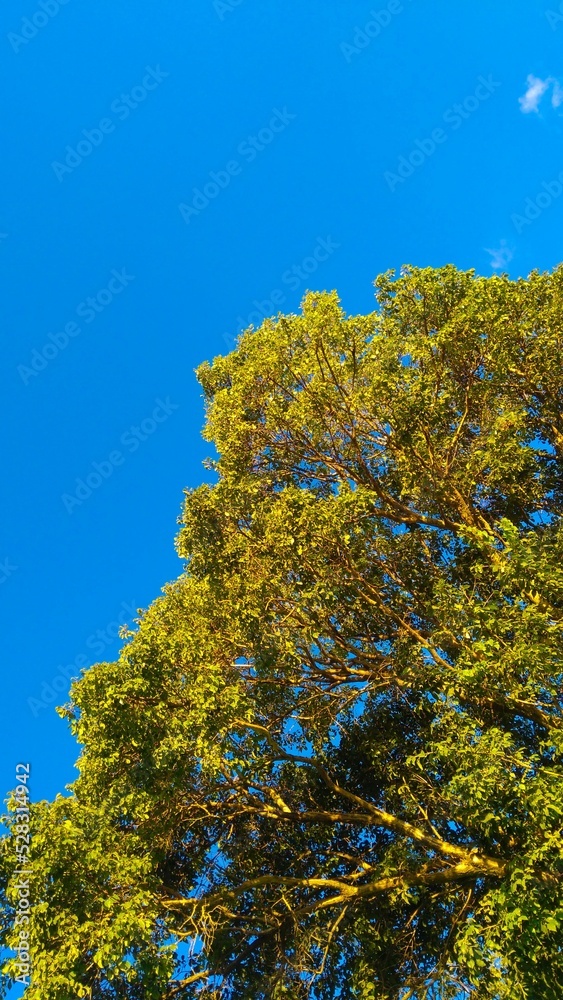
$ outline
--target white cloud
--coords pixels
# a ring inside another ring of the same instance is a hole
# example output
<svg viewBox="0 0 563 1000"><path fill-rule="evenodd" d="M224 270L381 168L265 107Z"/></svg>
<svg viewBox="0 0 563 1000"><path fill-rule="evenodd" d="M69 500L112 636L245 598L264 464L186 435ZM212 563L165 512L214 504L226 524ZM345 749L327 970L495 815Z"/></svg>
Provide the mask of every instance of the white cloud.
<svg viewBox="0 0 563 1000"><path fill-rule="evenodd" d="M493 270L499 270L505 267L511 260L513 256L513 252L507 245L506 240L502 239L499 248L493 249L485 248L486 252L491 255L491 259L490 263Z"/></svg>
<svg viewBox="0 0 563 1000"><path fill-rule="evenodd" d="M563 89L560 85L558 81L555 81L551 100L552 106L555 108L559 107L559 105L563 103Z"/></svg>
<svg viewBox="0 0 563 1000"><path fill-rule="evenodd" d="M524 95L518 99L523 113L538 112L538 107L542 97L554 80L550 77L543 80L530 73L527 77L528 86ZM555 80L555 83L559 94L559 85Z"/></svg>

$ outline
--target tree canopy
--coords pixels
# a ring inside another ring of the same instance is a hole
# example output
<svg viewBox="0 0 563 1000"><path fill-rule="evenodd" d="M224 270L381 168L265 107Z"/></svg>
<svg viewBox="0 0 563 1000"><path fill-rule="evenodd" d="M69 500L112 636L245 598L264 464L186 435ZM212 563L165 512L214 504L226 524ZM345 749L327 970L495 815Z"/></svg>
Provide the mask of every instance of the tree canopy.
<svg viewBox="0 0 563 1000"><path fill-rule="evenodd" d="M563 792L562 671L563 585L563 268L512 282L506 275L484 278L449 267L388 272L376 280L377 307L371 315L346 316L335 293L308 293L298 315L279 316L243 333L235 350L197 369L207 406L206 438L216 446L208 483L187 492L177 546L186 568L126 633L119 659L84 670L63 710L81 747L79 776L67 794L32 806L30 820L30 949L33 970L26 1000L190 1000L451 1000L465 996L493 1000L555 1000L563 994ZM3 943L14 946L19 855L15 828L1 843Z"/></svg>

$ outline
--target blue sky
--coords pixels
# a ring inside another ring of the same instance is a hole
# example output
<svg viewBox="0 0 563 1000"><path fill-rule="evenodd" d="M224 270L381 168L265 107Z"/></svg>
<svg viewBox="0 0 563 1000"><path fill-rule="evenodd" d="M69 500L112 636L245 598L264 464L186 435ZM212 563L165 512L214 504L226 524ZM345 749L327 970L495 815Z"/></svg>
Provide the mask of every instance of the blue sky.
<svg viewBox="0 0 563 1000"><path fill-rule="evenodd" d="M3 275L2 399L4 404L0 597L2 620L3 747L0 785L9 790L17 762L31 761L33 798L51 797L73 779L77 748L52 706L65 701L69 675L99 658L115 658L118 621L131 621L181 569L173 545L184 487L195 486L207 476L201 463L210 449L200 436L204 408L193 368L231 347L238 328L271 312L296 310L306 289L337 289L348 312L371 311L375 275L403 264L472 266L482 275L505 269L514 277L556 265L561 258L563 219L563 5L525 0L482 0L450 5L410 0L371 4L357 0L189 0L151 4L46 0L6 0L0 11L0 64L5 94L1 114L5 149L0 161L0 265Z"/></svg>

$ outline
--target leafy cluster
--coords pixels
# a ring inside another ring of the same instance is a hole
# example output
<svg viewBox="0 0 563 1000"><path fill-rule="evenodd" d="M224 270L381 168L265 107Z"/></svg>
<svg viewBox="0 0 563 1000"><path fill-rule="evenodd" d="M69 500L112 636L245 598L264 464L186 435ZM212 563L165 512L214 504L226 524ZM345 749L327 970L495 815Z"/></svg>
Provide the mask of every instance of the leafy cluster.
<svg viewBox="0 0 563 1000"><path fill-rule="evenodd" d="M236 350L197 371L207 402L206 436L217 448L216 481L187 493L177 547L187 569L143 614L115 663L100 663L82 674L64 711L82 748L79 777L67 795L34 807L32 819L32 977L26 1000L189 1000L455 1000L555 1000L563 994L563 644L563 269L514 282L505 277L482 278L450 267L382 274L376 283L378 309L369 316L345 316L335 293L307 294L300 315L281 316L243 334ZM13 944L16 889L15 837L2 841L3 940Z"/></svg>

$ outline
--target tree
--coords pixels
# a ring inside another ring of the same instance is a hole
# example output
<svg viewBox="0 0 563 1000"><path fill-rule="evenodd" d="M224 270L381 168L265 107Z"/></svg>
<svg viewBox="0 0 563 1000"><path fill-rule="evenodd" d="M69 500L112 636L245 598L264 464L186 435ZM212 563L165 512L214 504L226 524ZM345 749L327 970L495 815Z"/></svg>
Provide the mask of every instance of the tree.
<svg viewBox="0 0 563 1000"><path fill-rule="evenodd" d="M206 438L215 443L214 481L187 493L177 548L187 567L128 631L119 659L84 671L63 711L82 747L79 777L66 796L35 805L31 818L30 939L33 969L27 1000L224 998L230 1000L443 1000L463 997L556 1000L563 990L563 769L562 765L563 493L563 268L513 282L503 275L486 279L450 267L384 273L376 282L377 309L372 315L345 317L335 293L307 294L300 315L279 316L243 333L235 351L197 370L207 404ZM14 943L16 832L3 840L4 939Z"/></svg>

